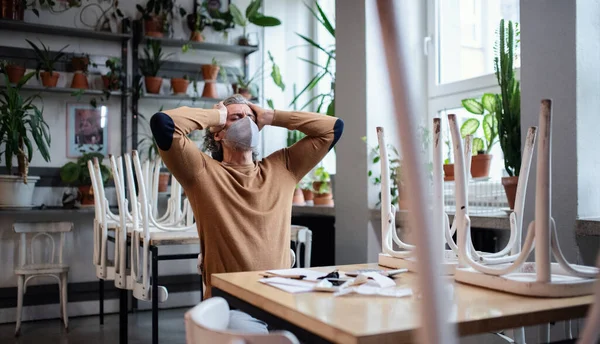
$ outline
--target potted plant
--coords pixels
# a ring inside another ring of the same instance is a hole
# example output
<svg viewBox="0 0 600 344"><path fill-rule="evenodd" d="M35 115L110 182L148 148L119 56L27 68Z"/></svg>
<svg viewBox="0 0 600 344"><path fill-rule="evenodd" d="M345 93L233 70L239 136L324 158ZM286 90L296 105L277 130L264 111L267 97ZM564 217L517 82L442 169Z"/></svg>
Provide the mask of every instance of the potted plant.
<svg viewBox="0 0 600 344"><path fill-rule="evenodd" d="M243 33L238 42L239 45L249 45L248 37L246 30L249 23L262 27L271 27L280 25L281 21L274 17L265 16L259 12L259 10L262 4L262 0L252 0L246 9L244 15L241 11L235 4L231 3L229 7L232 17L234 23L243 28Z"/></svg>
<svg viewBox="0 0 600 344"><path fill-rule="evenodd" d="M24 207L31 206L34 188L39 177L28 176L28 167L33 155L34 144L46 162L50 161L49 147L51 142L49 128L43 117L43 109L38 108L32 101L40 98L38 94L24 99L21 94L21 87L36 74L31 71L14 85L9 83L8 78L5 74L6 87L0 91L0 144L3 148L2 156L8 174L0 176L0 206L11 206ZM18 174L13 176L13 158L17 160Z"/></svg>
<svg viewBox="0 0 600 344"><path fill-rule="evenodd" d="M109 68L109 72L102 76L103 85L105 90L111 91L115 91L120 89L121 85L120 86L121 67L119 58L110 58L106 60L105 65Z"/></svg>
<svg viewBox="0 0 600 344"><path fill-rule="evenodd" d="M214 98L218 98L216 86L217 78L222 68L217 60L214 57L211 64L206 64L201 67L204 83L204 87L202 97ZM224 69L221 73L225 73Z"/></svg>
<svg viewBox="0 0 600 344"><path fill-rule="evenodd" d="M155 40L149 40L144 50L144 55L145 59L140 59L140 70L144 76L144 80L146 87L146 91L149 93L156 94L160 93L162 82L162 78L157 76L160 69L164 63L172 54L165 55L162 50L161 43Z"/></svg>
<svg viewBox="0 0 600 344"><path fill-rule="evenodd" d="M204 36L203 38L202 32L207 24L208 20L206 16L200 12L199 8L196 13L188 15L188 23L191 29L190 41L200 42L204 41Z"/></svg>
<svg viewBox="0 0 600 344"><path fill-rule="evenodd" d="M24 76L26 69L22 66L18 64L6 61L0 61L0 72L7 75L10 83L17 83Z"/></svg>
<svg viewBox="0 0 600 344"><path fill-rule="evenodd" d="M36 45L29 40L25 39L28 43L33 49L36 55L38 61L38 65L36 71L42 79L43 86L48 87L56 87L60 73L54 71L55 64L63 58L65 54L63 50L69 46L67 45L62 48L56 53L51 52L49 48L40 41L42 48L41 49ZM41 69L43 72L39 73Z"/></svg>
<svg viewBox="0 0 600 344"><path fill-rule="evenodd" d="M444 173L444 181L453 181L454 179L454 165L452 162L452 147L451 143L449 139L446 139L444 143L446 144L448 154L445 160L444 161L443 169Z"/></svg>
<svg viewBox="0 0 600 344"><path fill-rule="evenodd" d="M171 85L174 94L186 94L190 82L186 74L185 76L184 74L183 78L171 78Z"/></svg>
<svg viewBox="0 0 600 344"><path fill-rule="evenodd" d="M73 79L71 84L71 88L84 89L88 89L89 87L87 76L88 67L90 62L88 54L84 54L79 56L76 55L71 58L71 64L74 71Z"/></svg>
<svg viewBox="0 0 600 344"><path fill-rule="evenodd" d="M94 205L94 197L91 179L87 165L88 161L93 161L93 159L98 159L100 170L102 177L103 184L107 183L110 177L110 170L102 164L104 157L101 153L95 152L84 152L82 156L78 158L75 162L71 161L61 167L60 172L61 179L64 183L77 187L81 197L80 201L81 205L86 206Z"/></svg>
<svg viewBox="0 0 600 344"><path fill-rule="evenodd" d="M252 77L248 78L239 73L236 77L237 82L232 85L233 91L243 96L247 99L258 98L258 86L257 84L261 79L264 74L264 68L266 64L264 61L261 66L256 71ZM270 51L268 51L268 55L271 66L271 72L270 74L273 81L282 91L285 91L285 85L283 81L279 66L275 62L273 57Z"/></svg>
<svg viewBox="0 0 600 344"><path fill-rule="evenodd" d="M174 17L174 13L177 9L181 17L185 17L188 11L177 5L175 0L149 0L146 4L145 8L138 4L135 6L141 14L144 24L144 32L146 36L159 38L164 37L165 33L170 31L170 22Z"/></svg>
<svg viewBox="0 0 600 344"><path fill-rule="evenodd" d="M308 174L307 175L303 177L298 186L298 188L302 190L304 200L308 203L313 204L314 200L313 185L313 181L312 177Z"/></svg>
<svg viewBox="0 0 600 344"><path fill-rule="evenodd" d="M324 167L320 167L315 170L314 176L313 187L314 200L313 201L314 205L324 205L333 206L334 204L333 195L332 197L331 181L329 173L326 171Z"/></svg>
<svg viewBox="0 0 600 344"><path fill-rule="evenodd" d="M483 129L483 138L477 137L473 137L472 146L471 175L474 178L488 177L491 160L492 159L491 150L496 141L498 134L498 126L495 99L495 95L487 93L482 96L481 101L471 98L462 100L463 107L470 113L483 116L482 121L480 121L476 118L470 118L463 123L460 129L461 136L464 138L468 135L474 135L481 125Z"/></svg>
<svg viewBox="0 0 600 344"><path fill-rule="evenodd" d="M520 85L513 68L513 62L518 41L518 26L509 21L507 25L501 19L495 49L494 67L497 80L500 87L501 95L495 95L496 114L498 125L499 140L503 152L505 169L509 176L501 178L505 190L510 208L513 209L521 164L521 139L520 116Z"/></svg>

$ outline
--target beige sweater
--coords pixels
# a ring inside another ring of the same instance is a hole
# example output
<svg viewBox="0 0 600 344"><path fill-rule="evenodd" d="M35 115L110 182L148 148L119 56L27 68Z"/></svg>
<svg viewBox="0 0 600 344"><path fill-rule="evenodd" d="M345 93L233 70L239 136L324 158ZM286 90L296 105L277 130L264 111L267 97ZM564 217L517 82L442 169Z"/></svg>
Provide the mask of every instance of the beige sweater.
<svg viewBox="0 0 600 344"><path fill-rule="evenodd" d="M199 150L187 136L191 131L219 125L219 111L214 109L195 109L184 107L155 114L151 120L151 127L162 158L168 169L183 187L193 209L201 244L203 279L206 285L205 297L211 297L211 274L217 273L290 268L290 233L292 200L295 186L315 165L319 163L338 140L343 130L343 121L337 118L315 113L276 111L271 125L304 132L307 136L292 146L277 151L260 161L247 165L228 166L217 161Z"/></svg>

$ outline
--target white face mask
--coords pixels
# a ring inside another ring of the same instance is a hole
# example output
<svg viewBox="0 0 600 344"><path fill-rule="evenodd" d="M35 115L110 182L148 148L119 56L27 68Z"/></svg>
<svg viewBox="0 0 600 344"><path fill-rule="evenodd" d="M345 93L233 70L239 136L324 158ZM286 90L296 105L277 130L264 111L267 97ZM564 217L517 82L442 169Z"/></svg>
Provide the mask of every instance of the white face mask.
<svg viewBox="0 0 600 344"><path fill-rule="evenodd" d="M225 134L224 141L231 143L242 149L248 149L248 150L256 148L258 146L259 136L259 132L258 127L254 121L249 117L245 117L236 121L227 129Z"/></svg>

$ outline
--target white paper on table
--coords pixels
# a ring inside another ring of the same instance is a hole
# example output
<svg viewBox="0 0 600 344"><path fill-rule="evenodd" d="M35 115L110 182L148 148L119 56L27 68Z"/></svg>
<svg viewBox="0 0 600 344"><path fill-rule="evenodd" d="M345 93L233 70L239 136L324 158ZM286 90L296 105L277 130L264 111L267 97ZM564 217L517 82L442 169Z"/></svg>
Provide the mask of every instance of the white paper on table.
<svg viewBox="0 0 600 344"><path fill-rule="evenodd" d="M355 292L362 295L375 295L391 297L404 297L412 295L412 288L399 288L395 286L393 287L382 288L368 283L355 288Z"/></svg>
<svg viewBox="0 0 600 344"><path fill-rule="evenodd" d="M305 281L318 281L318 277L321 277L327 275L327 273L300 268L294 269L288 269L270 270L266 271L268 272L283 276L303 275L306 276Z"/></svg>
<svg viewBox="0 0 600 344"><path fill-rule="evenodd" d="M316 283L293 279L278 277L270 277L268 278L264 278L259 280L259 282L264 283L282 290L291 293L311 292Z"/></svg>
<svg viewBox="0 0 600 344"><path fill-rule="evenodd" d="M366 277L372 278L377 285L382 288L387 288L395 286L396 284L394 280L377 272L365 272L367 273L363 273Z"/></svg>

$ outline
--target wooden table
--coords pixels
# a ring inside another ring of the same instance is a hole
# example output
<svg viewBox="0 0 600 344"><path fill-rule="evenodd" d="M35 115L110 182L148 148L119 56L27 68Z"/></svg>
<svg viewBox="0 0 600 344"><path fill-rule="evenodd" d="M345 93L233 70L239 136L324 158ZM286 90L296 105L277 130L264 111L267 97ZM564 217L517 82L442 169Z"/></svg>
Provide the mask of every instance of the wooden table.
<svg viewBox="0 0 600 344"><path fill-rule="evenodd" d="M334 298L330 293L310 293L290 294L271 286L258 282L259 272L240 272L242 273L212 274L212 295L224 297L232 307L248 313L277 328L291 330L302 342L313 343L374 343L378 344L411 342L415 331L419 326L419 301L416 273L405 273L396 279L397 285L411 287L413 291L413 297L397 298L390 298L354 295ZM452 281L450 293L453 297L450 320L458 324L458 333L462 336L584 317L593 298L589 296L557 299L531 298L489 290ZM375 264L338 266L340 271L348 271L360 268L382 268ZM314 269L325 272L331 272L334 267Z"/></svg>

